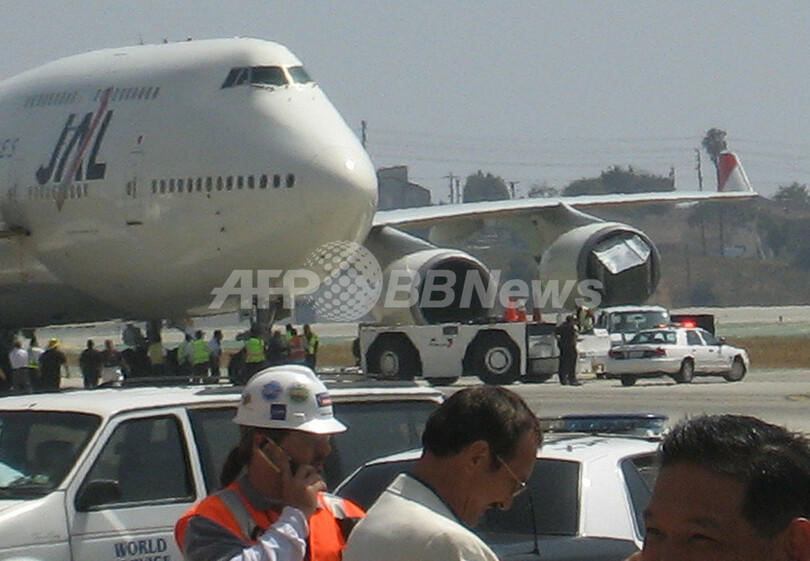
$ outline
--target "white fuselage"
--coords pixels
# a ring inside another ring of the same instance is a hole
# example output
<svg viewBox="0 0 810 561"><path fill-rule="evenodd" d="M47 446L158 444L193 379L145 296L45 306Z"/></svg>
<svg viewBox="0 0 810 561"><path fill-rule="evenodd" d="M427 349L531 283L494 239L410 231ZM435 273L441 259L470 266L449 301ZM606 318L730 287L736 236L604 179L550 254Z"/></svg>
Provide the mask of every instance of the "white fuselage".
<svg viewBox="0 0 810 561"><path fill-rule="evenodd" d="M146 319L210 313L211 289L222 286L234 270L289 269L302 266L307 256L322 244L333 240L363 241L376 211L377 189L373 166L358 140L316 84L300 73L301 62L282 45L251 39L228 39L110 49L59 60L0 83L0 211L6 230L21 229L31 233L0 241L0 325L8 328L121 317Z"/></svg>

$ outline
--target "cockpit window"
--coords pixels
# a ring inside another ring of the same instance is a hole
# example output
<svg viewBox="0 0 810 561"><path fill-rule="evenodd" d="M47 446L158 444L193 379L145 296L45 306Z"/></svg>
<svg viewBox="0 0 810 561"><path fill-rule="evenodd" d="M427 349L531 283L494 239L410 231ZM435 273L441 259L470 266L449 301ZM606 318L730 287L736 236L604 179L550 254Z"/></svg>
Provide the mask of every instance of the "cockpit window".
<svg viewBox="0 0 810 561"><path fill-rule="evenodd" d="M222 86L222 88L227 88L241 85L249 81L250 69L245 67L235 68L231 69Z"/></svg>
<svg viewBox="0 0 810 561"><path fill-rule="evenodd" d="M288 67L288 71L294 83L300 84L304 84L309 83L313 81L306 71L302 66L296 66L292 67Z"/></svg>
<svg viewBox="0 0 810 561"><path fill-rule="evenodd" d="M223 83L221 88L229 88L248 84L262 86L285 86L289 84L291 79L294 84L305 84L314 82L302 66L294 66L286 69L289 74L289 78L282 67L274 66L255 66L253 67L236 67L231 69Z"/></svg>
<svg viewBox="0 0 810 561"><path fill-rule="evenodd" d="M269 66L251 67L251 79L250 81L252 85L261 85L280 86L287 85L287 79L282 68Z"/></svg>

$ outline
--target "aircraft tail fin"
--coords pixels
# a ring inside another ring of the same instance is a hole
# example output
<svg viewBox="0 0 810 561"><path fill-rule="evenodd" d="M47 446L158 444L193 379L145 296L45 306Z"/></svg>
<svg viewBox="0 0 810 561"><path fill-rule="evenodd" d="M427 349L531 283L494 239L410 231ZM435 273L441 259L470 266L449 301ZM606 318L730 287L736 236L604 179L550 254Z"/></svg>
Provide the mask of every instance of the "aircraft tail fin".
<svg viewBox="0 0 810 561"><path fill-rule="evenodd" d="M737 155L731 152L724 152L719 155L718 166L718 192L752 192L754 191L744 170L738 159Z"/></svg>

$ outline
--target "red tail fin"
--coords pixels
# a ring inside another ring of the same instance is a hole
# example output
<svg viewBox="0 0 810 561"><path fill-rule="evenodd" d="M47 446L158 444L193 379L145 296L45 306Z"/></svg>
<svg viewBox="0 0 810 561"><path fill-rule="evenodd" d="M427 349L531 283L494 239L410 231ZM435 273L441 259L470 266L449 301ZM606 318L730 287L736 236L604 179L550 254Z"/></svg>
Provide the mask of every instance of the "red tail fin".
<svg viewBox="0 0 810 561"><path fill-rule="evenodd" d="M718 191L723 192L746 191L753 191L746 174L736 155L730 152L724 152L719 155L718 166Z"/></svg>

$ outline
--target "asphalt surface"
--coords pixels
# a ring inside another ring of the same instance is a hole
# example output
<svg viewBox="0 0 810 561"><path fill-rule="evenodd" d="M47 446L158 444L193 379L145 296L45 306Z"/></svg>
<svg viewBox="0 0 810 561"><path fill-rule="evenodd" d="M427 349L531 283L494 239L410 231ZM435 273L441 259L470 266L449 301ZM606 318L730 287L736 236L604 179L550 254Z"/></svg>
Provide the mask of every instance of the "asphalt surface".
<svg viewBox="0 0 810 561"><path fill-rule="evenodd" d="M691 384L677 384L669 378L641 379L633 387L623 387L619 380L598 380L592 376L579 377L584 385L578 387L560 386L555 377L543 383L516 383L508 387L521 395L539 416L556 416L575 413L611 413L644 412L668 414L671 423L687 416L706 414L732 413L758 416L768 421L810 434L810 370L782 370L752 369L742 382L730 383L719 377L696 377ZM456 384L440 388L448 395L464 387L481 383L476 377L462 377ZM73 377L62 381L63 387L80 388L82 383L77 368L72 368Z"/></svg>
<svg viewBox="0 0 810 561"><path fill-rule="evenodd" d="M573 413L600 413L649 412L667 414L672 422L685 417L703 414L731 413L758 416L770 422L786 426L791 429L810 433L810 370L780 370L752 369L742 382L730 383L719 377L696 377L691 384L677 384L670 378L642 379L633 387L623 387L619 380L598 380L592 377L581 378L583 385L578 387L560 386L556 378L541 384L514 384L509 387L519 393L539 416L554 416ZM477 379L464 377L455 384L442 389L449 394L463 386L480 383Z"/></svg>

